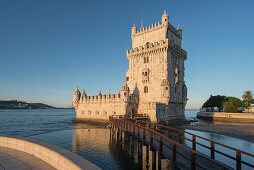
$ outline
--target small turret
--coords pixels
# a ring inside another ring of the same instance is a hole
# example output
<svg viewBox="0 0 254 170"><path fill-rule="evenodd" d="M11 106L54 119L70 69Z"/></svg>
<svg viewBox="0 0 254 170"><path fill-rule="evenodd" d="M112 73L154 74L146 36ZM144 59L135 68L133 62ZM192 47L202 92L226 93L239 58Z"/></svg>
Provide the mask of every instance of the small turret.
<svg viewBox="0 0 254 170"><path fill-rule="evenodd" d="M134 22L134 25L131 30L132 31L132 35L135 35L137 33L137 29Z"/></svg>
<svg viewBox="0 0 254 170"><path fill-rule="evenodd" d="M88 96L86 94L83 87L83 90L81 94L81 100L82 100Z"/></svg>
<svg viewBox="0 0 254 170"><path fill-rule="evenodd" d="M179 24L177 30L180 35L180 40L183 40L182 39L182 29ZM181 41L180 42L180 47L181 45Z"/></svg>
<svg viewBox="0 0 254 170"><path fill-rule="evenodd" d="M169 17L166 12L166 10L165 10L163 15L162 16L162 25L168 26L168 21Z"/></svg>
<svg viewBox="0 0 254 170"><path fill-rule="evenodd" d="M121 87L120 95L121 93L121 98L126 101L128 99L130 90L126 82L126 80L122 88Z"/></svg>
<svg viewBox="0 0 254 170"><path fill-rule="evenodd" d="M76 86L76 88L74 92L73 93L73 99L72 104L75 108L75 110L77 106L78 106L80 98L80 94L81 96L79 89L78 91L78 86Z"/></svg>

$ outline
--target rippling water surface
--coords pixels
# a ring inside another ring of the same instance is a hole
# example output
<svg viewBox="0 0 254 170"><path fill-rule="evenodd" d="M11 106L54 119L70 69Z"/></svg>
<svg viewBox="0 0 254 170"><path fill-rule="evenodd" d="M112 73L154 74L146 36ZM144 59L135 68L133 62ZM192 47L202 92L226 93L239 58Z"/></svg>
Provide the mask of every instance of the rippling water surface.
<svg viewBox="0 0 254 170"><path fill-rule="evenodd" d="M103 169L138 169L137 153L134 152L134 156L130 158L129 152L124 146L120 147L116 145L115 141L111 137L110 129L104 128L88 129L83 127L78 124L71 124L75 116L75 111L71 109L46 109L44 110L0 110L0 134L5 134L19 136L28 137L54 144L55 145L76 153L82 157L94 163ZM221 135L210 133L188 130L190 132L224 144L230 145L239 149L249 152L254 152L254 144L246 141ZM186 112L186 117L190 119L196 116L197 111L191 110ZM171 165L169 161L163 160L162 165L163 169L170 169ZM142 167L146 169L148 164L143 163ZM147 168L151 170L151 166ZM186 142L187 146L188 142Z"/></svg>

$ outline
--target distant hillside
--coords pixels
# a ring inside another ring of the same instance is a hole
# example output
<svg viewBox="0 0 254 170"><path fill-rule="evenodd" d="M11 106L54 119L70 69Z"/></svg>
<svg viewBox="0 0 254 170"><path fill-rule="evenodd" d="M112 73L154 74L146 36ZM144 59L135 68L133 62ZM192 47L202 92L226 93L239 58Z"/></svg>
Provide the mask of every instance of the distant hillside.
<svg viewBox="0 0 254 170"><path fill-rule="evenodd" d="M22 101L14 100L6 101L0 100L0 109L51 109L56 107L51 106L41 103L27 103Z"/></svg>

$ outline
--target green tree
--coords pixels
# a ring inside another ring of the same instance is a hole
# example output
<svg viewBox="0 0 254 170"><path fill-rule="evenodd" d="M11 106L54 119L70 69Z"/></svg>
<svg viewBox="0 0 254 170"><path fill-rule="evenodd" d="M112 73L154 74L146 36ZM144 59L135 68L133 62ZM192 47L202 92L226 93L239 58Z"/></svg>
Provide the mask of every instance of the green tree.
<svg viewBox="0 0 254 170"><path fill-rule="evenodd" d="M242 96L243 100L246 104L247 108L248 111L250 109L248 109L250 105L253 100L253 95L251 91L249 89L247 92L246 90Z"/></svg>
<svg viewBox="0 0 254 170"><path fill-rule="evenodd" d="M225 101L223 104L223 108L224 112L229 113L237 113L238 111L237 107L234 105L232 101Z"/></svg>
<svg viewBox="0 0 254 170"><path fill-rule="evenodd" d="M219 96L221 95L213 96L211 95L209 99L204 103L202 107L205 108L211 107L212 108L216 107L220 109L219 110L220 112L223 107L223 101L224 103L227 99L227 97L225 96Z"/></svg>
<svg viewBox="0 0 254 170"><path fill-rule="evenodd" d="M231 101L235 107L236 106L237 108L241 107L245 107L246 106L244 102L238 98L229 96L228 99L228 101Z"/></svg>

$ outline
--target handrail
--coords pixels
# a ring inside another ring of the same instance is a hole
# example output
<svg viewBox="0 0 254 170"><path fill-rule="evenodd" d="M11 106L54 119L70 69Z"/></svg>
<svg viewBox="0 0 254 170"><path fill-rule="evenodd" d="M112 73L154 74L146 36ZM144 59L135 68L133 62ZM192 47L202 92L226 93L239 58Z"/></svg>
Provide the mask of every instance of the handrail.
<svg viewBox="0 0 254 170"><path fill-rule="evenodd" d="M110 115L109 120L110 122L121 129L125 131L131 132L136 134L135 128L137 127L138 129L138 137L140 137L142 138L140 135L140 128L142 128L143 132L143 137L144 141L146 136L146 131L149 131L150 143L151 145L152 143L150 142L154 140L154 139L160 142L160 151L162 151L162 146L164 145L173 151L173 158L174 162L176 159L176 155L177 153L181 156L183 154L179 154L180 153L176 151L176 146L178 146L190 152L191 152L191 158L186 158L186 159L191 161L191 165L192 169L196 169L196 166L200 166L203 170L204 168L196 162L196 157L197 155L209 161L215 165L219 166L222 169L229 169L228 167L203 154L192 149L172 139L171 139L164 135L152 129L148 126L141 126L143 125L136 122L138 121L131 121L125 118L121 118L123 119L112 117ZM173 146L172 148L164 143L163 141L165 141L162 139L172 142ZM155 137L154 138L154 134L156 134L161 137L159 139Z"/></svg>
<svg viewBox="0 0 254 170"><path fill-rule="evenodd" d="M214 159L215 152L222 154L221 153L221 152L217 150L213 149L215 144L232 150L236 152L236 157L233 159L237 161L236 163L237 169L240 169L242 163L253 168L254 168L254 164L245 163L247 162L241 160L241 155L244 154L254 158L254 155L250 153L245 152L235 148L225 145L215 141L210 140L200 136L193 134L189 132L184 131L184 130L171 127L163 125L150 123L151 122L140 121L142 120L137 120L137 122L144 123L146 124L149 123L149 128L151 125L155 125L156 129L158 129L158 126L161 130L161 127L169 130L171 129L171 135L180 136L181 133L185 133L191 135L192 137L192 139L191 139L184 137L183 138L188 140L192 142L194 151L196 147L195 145L197 144L211 150L211 158ZM197 138L203 139L204 140L210 142L210 147L202 144L196 141ZM225 153L221 155L223 155L227 157L232 159L232 156ZM172 130L179 132L177 133L179 134L174 133ZM196 140L193 140L194 139Z"/></svg>

